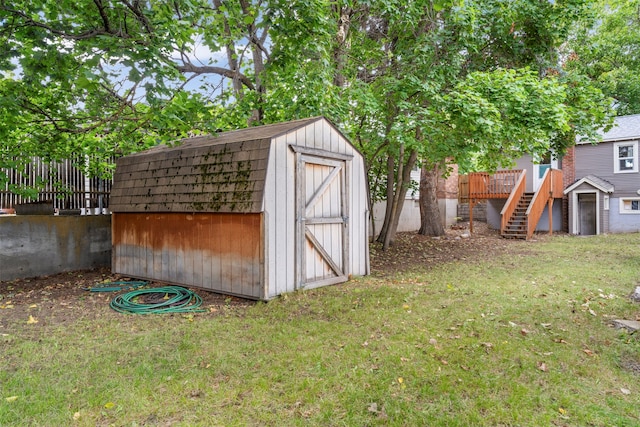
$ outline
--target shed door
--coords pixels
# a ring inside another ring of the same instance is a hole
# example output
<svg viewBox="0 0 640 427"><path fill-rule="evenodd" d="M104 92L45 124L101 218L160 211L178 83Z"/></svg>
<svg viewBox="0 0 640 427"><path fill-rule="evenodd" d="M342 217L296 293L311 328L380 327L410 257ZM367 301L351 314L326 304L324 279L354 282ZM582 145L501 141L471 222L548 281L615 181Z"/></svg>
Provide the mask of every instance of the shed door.
<svg viewBox="0 0 640 427"><path fill-rule="evenodd" d="M597 222L596 203L596 193L585 193L583 194L578 194L578 217L579 227L578 234L583 235L593 235L597 234L596 226Z"/></svg>
<svg viewBox="0 0 640 427"><path fill-rule="evenodd" d="M348 210L346 192L346 162L343 160L298 153L297 158L297 266L297 287L314 287L343 282L348 278L347 266L348 242Z"/></svg>

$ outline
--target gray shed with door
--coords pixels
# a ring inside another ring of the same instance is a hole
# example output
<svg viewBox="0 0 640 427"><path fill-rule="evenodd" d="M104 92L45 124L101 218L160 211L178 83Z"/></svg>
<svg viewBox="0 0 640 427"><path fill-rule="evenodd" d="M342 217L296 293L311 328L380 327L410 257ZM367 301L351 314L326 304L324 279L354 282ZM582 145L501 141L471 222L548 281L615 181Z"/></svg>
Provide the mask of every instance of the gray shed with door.
<svg viewBox="0 0 640 427"><path fill-rule="evenodd" d="M344 282L351 277L369 274L367 193L363 158L338 129L323 116L187 139L173 147L162 146L118 159L110 201L112 214L113 271L124 275L196 287L249 298L267 300L286 292Z"/></svg>

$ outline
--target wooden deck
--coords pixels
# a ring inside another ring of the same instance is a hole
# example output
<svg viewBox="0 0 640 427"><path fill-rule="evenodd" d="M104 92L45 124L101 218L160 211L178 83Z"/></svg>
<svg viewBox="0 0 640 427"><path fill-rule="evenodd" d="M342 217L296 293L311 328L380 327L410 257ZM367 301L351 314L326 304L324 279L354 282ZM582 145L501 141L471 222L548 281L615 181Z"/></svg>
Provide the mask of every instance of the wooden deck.
<svg viewBox="0 0 640 427"><path fill-rule="evenodd" d="M470 220L470 231L473 232L473 208L480 200L493 199L507 199L501 213L501 234L506 237L531 238L535 230L545 208L548 207L549 213L549 231L551 235L553 228L553 220L552 209L554 199L563 197L563 175L561 170L553 169L548 169L543 177L540 187L527 203L526 212L520 212L523 210L521 201L525 199L526 175L526 170L518 170L498 171L493 174L482 172L470 173L459 177L459 202L469 202ZM514 221L522 225L521 232L513 234Z"/></svg>
<svg viewBox="0 0 640 427"><path fill-rule="evenodd" d="M482 172L469 173L469 174L460 176L459 181L459 200L462 202L468 202L473 199L489 199L502 198L507 199L515 187L520 176L524 172L521 170L509 170L507 171L498 171L493 174Z"/></svg>

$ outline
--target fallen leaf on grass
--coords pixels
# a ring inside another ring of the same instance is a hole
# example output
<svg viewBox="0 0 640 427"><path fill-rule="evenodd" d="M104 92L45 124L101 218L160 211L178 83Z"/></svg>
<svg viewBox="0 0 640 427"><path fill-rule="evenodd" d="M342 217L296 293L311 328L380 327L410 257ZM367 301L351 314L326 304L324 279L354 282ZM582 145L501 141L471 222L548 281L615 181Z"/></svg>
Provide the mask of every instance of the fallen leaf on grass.
<svg viewBox="0 0 640 427"><path fill-rule="evenodd" d="M631 391L630 390L625 388L621 388L620 390L622 394L626 395L630 395L631 393Z"/></svg>
<svg viewBox="0 0 640 427"><path fill-rule="evenodd" d="M73 418L74 420L78 420L80 417L80 412L75 412L73 416Z"/></svg>
<svg viewBox="0 0 640 427"><path fill-rule="evenodd" d="M28 307L31 308L37 308L37 304L32 304Z"/></svg>
<svg viewBox="0 0 640 427"><path fill-rule="evenodd" d="M115 405L115 403L113 402L108 402L103 406L107 409L110 409L114 407Z"/></svg>
<svg viewBox="0 0 640 427"><path fill-rule="evenodd" d="M38 323L38 320L31 315L30 314L28 321L27 319L27 324L33 324Z"/></svg>
<svg viewBox="0 0 640 427"><path fill-rule="evenodd" d="M563 339L554 339L555 344L556 343L567 344L567 342Z"/></svg>
<svg viewBox="0 0 640 427"><path fill-rule="evenodd" d="M594 354L591 350L587 349L583 349L583 352L589 356L593 356Z"/></svg>
<svg viewBox="0 0 640 427"><path fill-rule="evenodd" d="M7 397L4 399L8 402L12 402L17 400L18 398L18 396L9 396L11 397Z"/></svg>
<svg viewBox="0 0 640 427"><path fill-rule="evenodd" d="M378 409L378 405L374 402L375 403L371 403L367 409L370 412L376 414L380 418L385 419L387 418L387 414L385 412L384 407Z"/></svg>
<svg viewBox="0 0 640 427"><path fill-rule="evenodd" d="M522 334L520 335L526 336L530 333L529 332L528 330L523 328L524 329L521 329L520 333Z"/></svg>
<svg viewBox="0 0 640 427"><path fill-rule="evenodd" d="M546 364L543 362L539 362L537 363L537 367L540 371L547 372L548 372L548 368Z"/></svg>
<svg viewBox="0 0 640 427"><path fill-rule="evenodd" d="M563 408L561 406L558 410L561 414L565 415L567 411Z"/></svg>

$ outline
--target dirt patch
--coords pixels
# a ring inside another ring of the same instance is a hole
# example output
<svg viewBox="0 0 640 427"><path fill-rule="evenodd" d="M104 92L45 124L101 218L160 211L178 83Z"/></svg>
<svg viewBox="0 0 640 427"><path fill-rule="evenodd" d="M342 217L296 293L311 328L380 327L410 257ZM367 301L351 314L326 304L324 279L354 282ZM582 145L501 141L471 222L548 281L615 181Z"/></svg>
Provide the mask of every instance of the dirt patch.
<svg viewBox="0 0 640 427"><path fill-rule="evenodd" d="M382 251L382 244L376 243L371 244L371 271L373 275L384 277L408 270L427 269L442 263L463 260L483 259L511 251L525 251L527 242L500 238L499 231L489 229L485 223L474 223L474 232L470 233L468 223L460 223L454 227L446 230L446 235L441 237L422 236L415 233L399 233L391 247L386 251Z"/></svg>
<svg viewBox="0 0 640 427"><path fill-rule="evenodd" d="M620 367L625 370L629 371L637 375L640 375L640 357L636 355L628 354L623 357L620 362Z"/></svg>
<svg viewBox="0 0 640 427"><path fill-rule="evenodd" d="M109 303L119 292L92 292L85 290L103 283L130 279L104 269L67 272L49 276L0 282L0 333L8 332L12 325L36 320L39 326L65 324L83 318L97 318L105 316L124 316L110 308ZM389 250L382 252L380 243L371 244L371 271L374 276L387 277L403 271L422 268L427 269L444 262L479 259L506 252L526 250L527 242L502 239L497 232L489 229L483 224L475 224L473 236L469 236L468 223L447 230L446 236L436 238L409 233L399 233L395 242ZM216 316L230 312L239 313L256 303L250 300L194 289L203 300L202 308L208 309L204 316ZM148 287L167 286L162 282L149 282Z"/></svg>
<svg viewBox="0 0 640 427"><path fill-rule="evenodd" d="M121 275L113 274L107 269L66 272L54 275L0 282L0 334L10 329L13 324L37 321L39 326L70 323L82 318L99 318L105 316L125 316L111 309L109 304L114 297L127 291L113 292L92 292L86 289L108 282L132 280ZM202 314L214 316L233 311L237 312L254 304L255 301L194 289L203 301L201 307L208 311ZM167 286L167 283L151 281L146 285L149 287Z"/></svg>

